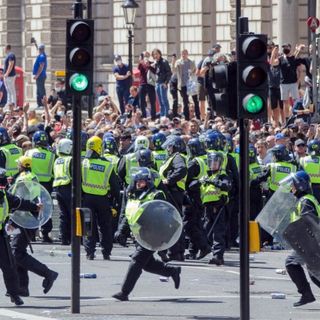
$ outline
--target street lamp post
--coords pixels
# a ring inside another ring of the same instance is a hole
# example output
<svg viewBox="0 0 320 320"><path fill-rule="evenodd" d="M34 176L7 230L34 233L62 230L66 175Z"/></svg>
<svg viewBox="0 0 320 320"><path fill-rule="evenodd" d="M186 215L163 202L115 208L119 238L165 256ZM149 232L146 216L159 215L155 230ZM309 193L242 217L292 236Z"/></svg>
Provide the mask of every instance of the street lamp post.
<svg viewBox="0 0 320 320"><path fill-rule="evenodd" d="M133 33L135 21L136 11L139 6L135 1L136 0L125 0L123 5L122 6L124 13L124 15L126 27L128 31L128 55L129 69L131 73L131 82L132 80L133 60L133 52L132 54L133 48L132 49L133 41L133 37L134 37Z"/></svg>

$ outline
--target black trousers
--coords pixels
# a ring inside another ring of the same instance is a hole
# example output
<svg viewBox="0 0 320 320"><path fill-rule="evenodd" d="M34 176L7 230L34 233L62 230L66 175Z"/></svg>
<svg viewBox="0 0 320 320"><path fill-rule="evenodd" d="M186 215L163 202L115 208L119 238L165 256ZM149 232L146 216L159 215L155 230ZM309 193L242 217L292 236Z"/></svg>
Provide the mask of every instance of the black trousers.
<svg viewBox="0 0 320 320"><path fill-rule="evenodd" d="M146 105L147 107L146 100L146 95L148 95L151 107L151 119L154 120L156 119L156 96L155 87L151 85L147 84L145 84L140 86L139 91L139 105L141 109L143 119L144 118L146 118Z"/></svg>
<svg viewBox="0 0 320 320"><path fill-rule="evenodd" d="M195 254L200 250L206 249L208 246L208 242L203 228L202 217L202 213L199 209L192 205L190 205L185 207L183 219L184 224L184 228L186 236L190 239L189 248L190 253Z"/></svg>
<svg viewBox="0 0 320 320"><path fill-rule="evenodd" d="M174 117L178 116L178 93L177 82L170 82L170 93L172 97L173 102L172 107L172 112Z"/></svg>
<svg viewBox="0 0 320 320"><path fill-rule="evenodd" d="M227 247L229 248L233 245L234 245L239 234L239 202L238 198L230 198L228 203L226 206L226 231Z"/></svg>
<svg viewBox="0 0 320 320"><path fill-rule="evenodd" d="M29 280L28 271L30 271L42 277L46 277L49 275L50 269L46 266L30 255L28 254L27 249L29 243L29 239L30 239L34 236L35 230L20 229L21 233L17 235L14 235L12 241L11 245L13 254L16 261L17 266L17 270L20 288L24 289L28 289L29 284Z"/></svg>
<svg viewBox="0 0 320 320"><path fill-rule="evenodd" d="M52 230L53 226L51 217L42 227L41 225L41 231L44 236L48 236L48 235ZM51 196L52 190L52 182L54 181L51 181L47 182L42 182L40 183L49 193Z"/></svg>
<svg viewBox="0 0 320 320"><path fill-rule="evenodd" d="M185 120L189 121L190 120L189 107L189 101L187 93L187 87L185 86L183 87L181 87L180 94L183 100L183 111L185 119ZM194 103L196 118L199 119L200 119L200 112L198 96L197 95L193 95L192 98Z"/></svg>
<svg viewBox="0 0 320 320"><path fill-rule="evenodd" d="M139 245L137 245L136 250L132 256L132 260L131 261L126 275L121 290L124 294L129 295L133 289L137 281L142 273L142 270L159 275L168 277L172 276L175 271L175 267L169 266L165 264L161 261L155 259L153 255L154 251L147 250Z"/></svg>
<svg viewBox="0 0 320 320"><path fill-rule="evenodd" d="M58 203L60 211L60 216L59 214L60 222L60 226L59 226L61 238L62 242L70 242L71 240L71 204L72 206L71 199L71 185L66 185L68 186L64 186L56 187L56 196Z"/></svg>
<svg viewBox="0 0 320 320"><path fill-rule="evenodd" d="M6 239L4 238L4 234L2 230L0 232L0 268L3 274L3 277L7 292L11 295L18 295L19 290L18 279L16 268L16 265L10 263L10 259L9 255L11 255L11 247L7 248ZM13 261L13 256L12 259Z"/></svg>
<svg viewBox="0 0 320 320"><path fill-rule="evenodd" d="M213 256L218 257L216 258L222 259L225 251L226 224L225 223L225 207L221 206L207 205L205 208L205 219L204 228L206 232L208 240L212 246L212 250Z"/></svg>
<svg viewBox="0 0 320 320"><path fill-rule="evenodd" d="M102 254L110 255L112 250L113 244L112 219L112 215L107 196L102 196L86 194L83 194L83 207L91 209L93 218L93 231L92 236L88 237L85 242L85 247L87 254L94 254L98 235L97 236L98 228L101 236L100 242L102 249Z"/></svg>
<svg viewBox="0 0 320 320"><path fill-rule="evenodd" d="M170 197L168 197L168 201L174 206L177 208L183 219L182 213L183 213L182 207L183 208L184 191L182 189L181 191L176 188L172 189L173 188L168 188L168 192L170 193ZM176 244L171 247L168 251L169 251L169 256L173 257L177 254L184 254L185 248L185 236L184 229L179 239L176 243Z"/></svg>

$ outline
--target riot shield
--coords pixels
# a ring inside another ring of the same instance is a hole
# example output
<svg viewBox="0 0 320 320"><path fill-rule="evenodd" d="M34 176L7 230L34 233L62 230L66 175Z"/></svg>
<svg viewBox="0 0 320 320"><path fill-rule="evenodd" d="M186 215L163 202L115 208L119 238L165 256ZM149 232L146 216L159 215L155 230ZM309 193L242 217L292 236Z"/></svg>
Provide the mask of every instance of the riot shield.
<svg viewBox="0 0 320 320"><path fill-rule="evenodd" d="M168 202L160 200L144 202L139 208L136 208L138 213L134 219L128 219L131 230L139 244L145 248L154 251L158 251L165 250L173 246L178 240L181 234L183 225L180 215L176 208Z"/></svg>
<svg viewBox="0 0 320 320"><path fill-rule="evenodd" d="M320 274L320 231L319 218L313 215L309 214L304 214L296 221L288 225L286 229L284 230L283 235L284 238L291 246L303 259L312 273L318 278Z"/></svg>
<svg viewBox="0 0 320 320"><path fill-rule="evenodd" d="M284 238L283 237L283 231L287 228L290 223L290 217L291 213L295 210L298 200L290 191L290 189L286 186L280 186L276 192L272 196L268 201L257 217L256 220L262 228L279 241L282 245L287 246Z"/></svg>
<svg viewBox="0 0 320 320"><path fill-rule="evenodd" d="M30 229L37 229L48 221L52 215L53 209L53 204L52 199L50 195L46 189L40 184L36 182L32 181L22 181L17 184L13 185L9 190L9 192L25 200L27 200L42 204L42 208L40 212L33 212L18 210L13 211L11 215L10 214L10 219L19 226L23 228Z"/></svg>

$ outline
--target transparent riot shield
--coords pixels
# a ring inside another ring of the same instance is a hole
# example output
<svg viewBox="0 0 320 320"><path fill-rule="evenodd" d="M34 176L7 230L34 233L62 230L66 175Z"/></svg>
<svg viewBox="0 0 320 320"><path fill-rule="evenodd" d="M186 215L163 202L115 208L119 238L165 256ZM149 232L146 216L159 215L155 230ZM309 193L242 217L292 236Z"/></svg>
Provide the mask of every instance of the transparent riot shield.
<svg viewBox="0 0 320 320"><path fill-rule="evenodd" d="M50 195L46 189L40 184L36 182L32 181L22 181L17 184L13 185L9 190L9 192L25 200L32 201L36 203L42 204L42 209L38 212L32 212L19 210L14 210L10 216L10 219L19 226L23 228L30 229L37 229L48 221L52 215L53 209L53 204L52 199Z"/></svg>
<svg viewBox="0 0 320 320"><path fill-rule="evenodd" d="M279 242L285 247L289 247L283 236L283 233L290 223L290 218L291 214L295 209L298 201L296 197L290 192L290 188L286 185L281 185L278 189L272 196L268 201L257 217L256 220L262 228L275 238Z"/></svg>
<svg viewBox="0 0 320 320"><path fill-rule="evenodd" d="M159 251L168 249L176 243L181 235L183 224L179 213L175 207L166 201L158 200L154 200L143 203L140 207L136 206L136 211L132 210L133 213L131 217L127 217L129 222L130 228L138 243L145 248L154 251Z"/></svg>

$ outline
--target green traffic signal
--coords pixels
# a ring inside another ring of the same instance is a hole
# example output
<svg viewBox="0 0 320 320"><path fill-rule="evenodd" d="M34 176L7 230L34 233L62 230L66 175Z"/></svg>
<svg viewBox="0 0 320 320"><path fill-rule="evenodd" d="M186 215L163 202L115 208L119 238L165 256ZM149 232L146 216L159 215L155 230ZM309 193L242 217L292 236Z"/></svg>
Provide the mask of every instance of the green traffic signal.
<svg viewBox="0 0 320 320"><path fill-rule="evenodd" d="M86 75L79 73L75 73L70 77L69 84L72 89L78 92L80 92L84 91L88 88L89 82L89 81Z"/></svg>
<svg viewBox="0 0 320 320"><path fill-rule="evenodd" d="M252 114L256 114L260 113L264 106L264 104L263 100L260 96L252 94L247 94L243 100L243 107L248 113Z"/></svg>

